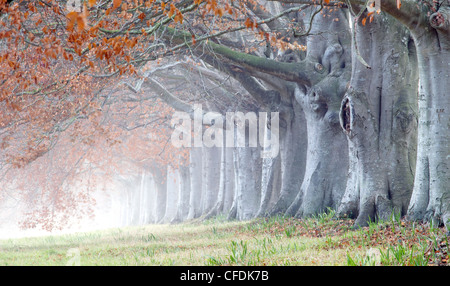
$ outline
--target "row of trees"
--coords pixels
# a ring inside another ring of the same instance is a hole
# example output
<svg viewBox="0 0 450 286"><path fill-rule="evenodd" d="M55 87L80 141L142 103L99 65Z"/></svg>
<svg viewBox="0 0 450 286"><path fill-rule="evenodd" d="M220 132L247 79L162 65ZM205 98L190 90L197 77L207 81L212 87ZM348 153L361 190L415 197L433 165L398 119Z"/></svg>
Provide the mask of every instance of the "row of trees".
<svg viewBox="0 0 450 286"><path fill-rule="evenodd" d="M0 97L5 114L0 126L3 135L8 134L29 148L28 157L15 154L9 163L33 160L52 148L53 136L58 137L64 124L85 120L97 113L114 114L104 108L113 102L123 107L126 102L145 102L156 97L172 108L194 115L193 103L202 103L206 109L223 114L228 111L280 112L280 153L275 158L261 158L260 147L214 148L191 148L187 163L179 164L179 155L158 163L151 162L159 156L147 156L146 174L151 174L155 183L155 199L151 201L155 222L178 221L225 212L230 218L247 219L257 216L282 214L300 217L308 216L333 208L342 216L355 217L357 225L365 225L370 220L387 218L394 212L416 219L433 220L438 223L446 223L450 217L449 169L449 106L450 10L448 1L380 1L380 13L367 9L368 3L352 0L342 2L295 0L260 1L195 1L85 1L81 10L68 13L65 1L38 1L39 5L23 1L6 9L2 34L3 53L1 63L6 69L0 74L3 87ZM108 96L103 89L116 78L125 78L125 85L134 92ZM168 187L168 161L176 163L178 186ZM136 128L162 129L163 123L151 124L148 118L140 118L144 123L135 123ZM27 141L16 132L26 127L36 131L37 126L43 127ZM58 118L44 114L50 106L57 109ZM171 127L168 123L165 128L170 135ZM271 125L264 130L269 135Z"/></svg>

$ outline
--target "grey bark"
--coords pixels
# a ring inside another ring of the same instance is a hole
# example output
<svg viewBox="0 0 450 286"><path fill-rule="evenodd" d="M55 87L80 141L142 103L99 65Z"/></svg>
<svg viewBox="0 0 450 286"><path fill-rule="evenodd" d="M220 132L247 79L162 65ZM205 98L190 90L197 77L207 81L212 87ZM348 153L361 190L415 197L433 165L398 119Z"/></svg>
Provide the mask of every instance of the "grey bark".
<svg viewBox="0 0 450 286"><path fill-rule="evenodd" d="M419 119L417 164L414 188L408 212L409 218L431 220L436 224L450 224L450 194L449 181L450 173L449 169L450 151L450 114L449 110L450 102L449 92L450 88L450 8L448 3L442 5L437 12L422 17L422 25L410 28L416 43L418 54L418 63L420 76L419 99Z"/></svg>
<svg viewBox="0 0 450 286"><path fill-rule="evenodd" d="M189 212L189 204L191 191L191 187L189 170L189 166L180 166L178 173L179 173L179 182L178 197L178 201L176 209L176 216L172 219L171 223L178 223L183 221L187 219Z"/></svg>
<svg viewBox="0 0 450 286"><path fill-rule="evenodd" d="M420 80L418 103L419 108L418 125L417 158L413 192L408 210L408 218L415 220L422 220L433 221L438 224L449 224L450 212L449 166L450 152L449 144L450 130L450 121L448 109L449 103L448 91L450 83L449 79L450 68L448 61L450 54L450 6L448 2L419 2L412 0L402 1L401 10L396 7L397 1L391 0L381 0L381 9L392 16L409 29L414 39L417 52L419 76ZM357 1L350 1L356 4L362 4Z"/></svg>
<svg viewBox="0 0 450 286"><path fill-rule="evenodd" d="M261 180L262 168L261 151L260 147L249 147L248 133L249 131L247 127L243 129L237 127L242 124L245 126L245 122L238 122L237 119L231 127L234 128L234 148L229 148L232 152L234 177L233 200L228 213L228 219L247 220L256 217L261 201ZM240 142L246 142L242 146L238 144L238 140L246 140Z"/></svg>
<svg viewBox="0 0 450 286"><path fill-rule="evenodd" d="M284 215L286 211L292 203L299 192L304 175L305 169L307 141L307 135L304 114L298 103L293 99L291 100L292 108L284 107L280 113L280 162L281 188L280 193L276 202L267 212L269 216L280 215Z"/></svg>
<svg viewBox="0 0 450 286"><path fill-rule="evenodd" d="M233 148L224 148L224 169L221 175L221 186L223 189L223 203L222 208L220 211L224 214L228 214L231 209L233 202L235 186L234 168L233 153Z"/></svg>
<svg viewBox="0 0 450 286"><path fill-rule="evenodd" d="M350 34L348 29L346 12L338 10L324 17L319 17L315 19L311 28L311 33L316 34L324 30L332 31L325 39L322 35L308 36L308 49L307 58L317 62L316 70L326 75L321 81L312 86L297 85L294 93L296 99L300 104L305 114L308 138L305 173L301 189L286 214L305 217L324 212L328 208L336 209L341 200L346 183L346 175L348 164L348 159L345 138L339 124L339 115L340 103L346 91L346 83L350 78L351 61L350 50Z"/></svg>
<svg viewBox="0 0 450 286"><path fill-rule="evenodd" d="M328 207L336 208L342 196L345 185L345 174L348 160L345 145L345 138L339 126L339 106L346 89L345 85L350 76L350 36L345 12L337 10L329 15L316 17L312 23L311 32L317 36L308 36L306 61L315 63L310 73L317 73L321 74L320 80L316 81L312 85L308 84L296 83L291 89L293 101L291 113L298 122L296 127L286 129L286 139L296 134L296 138L287 144L283 141L281 150L282 182L282 188L279 200L270 213L303 216L307 216L323 211ZM323 31L333 31L328 35L323 35Z"/></svg>
<svg viewBox="0 0 450 286"><path fill-rule="evenodd" d="M349 165L346 188L338 213L357 217L356 224L365 225L369 219L388 218L394 209L404 215L407 208L415 175L414 191L408 213L413 218L435 219L439 222L446 222L449 216L450 195L448 189L449 130L448 99L447 93L449 86L449 15L448 4L444 4L433 11L422 3L405 0L400 10L395 7L395 0L382 0L382 8L411 30L417 50L420 76L418 162L415 168L417 110L415 100L417 76L415 65L414 45L404 28L384 15L377 15L374 22L365 26L357 25L356 38L358 49L353 50L353 71L349 89L340 106L336 106L347 79L348 62L348 29L343 28L348 22L341 14L338 21L332 22L333 17L319 15L313 22L312 31L318 36L309 41L307 58L294 62L280 62L238 52L211 41L207 48L197 49L213 60L208 61L217 68L222 63L232 70L238 70L242 77L258 77L270 87L270 76L284 80L292 92L291 98L284 96L279 107L285 123L282 127L280 156L281 190L276 204L272 206L269 213L308 215L323 210L325 206L336 206L342 194L345 165ZM238 217L238 197L242 194L242 173L236 169L239 165L239 157L251 156L242 152L237 154L235 170L236 180L235 200L229 217ZM263 90L255 81L248 81L245 86L261 104L269 105L276 96L268 92L259 93L254 91ZM336 130L336 111L341 108L341 125L348 136L348 149L338 142L343 138ZM299 143L307 137L298 135L306 132L292 126L303 126L306 117L308 132L308 159L302 158L306 153ZM260 214L267 204L269 194L269 187L260 194ZM189 33L174 32L170 35L180 40L190 37ZM373 67L369 70L361 63L359 54ZM301 108L296 109L293 102L294 94ZM344 155L349 153L348 162L342 162ZM362 1L350 1L359 6ZM342 9L331 13L342 13Z"/></svg>
<svg viewBox="0 0 450 286"><path fill-rule="evenodd" d="M179 169L174 169L167 165L168 172L167 170L167 182L166 187L167 185L166 196L166 204L165 208L166 208L164 216L161 223L168 223L172 221L175 217L177 212L177 208L179 197L178 198L180 185L179 173Z"/></svg>
<svg viewBox="0 0 450 286"><path fill-rule="evenodd" d="M202 184L201 207L201 215L206 214L213 209L217 201L219 191L220 175L221 152L220 148L216 147L202 147L202 171L203 177Z"/></svg>
<svg viewBox="0 0 450 286"><path fill-rule="evenodd" d="M215 206L204 215L202 219L206 219L222 214L227 214L231 208L233 204L234 196L234 169L233 152L233 148L228 148L225 143L226 141L225 135L223 138L223 147L220 147L219 149L221 153L220 166L220 171L219 188L216 202Z"/></svg>
<svg viewBox="0 0 450 286"><path fill-rule="evenodd" d="M279 153L276 157L271 157L263 158L262 163L261 186L261 201L259 209L256 215L257 217L266 216L268 215L268 211L272 208L278 200L280 195L281 185L281 157ZM268 135L269 131L266 126L265 133L265 139Z"/></svg>
<svg viewBox="0 0 450 286"><path fill-rule="evenodd" d="M257 147L235 147L235 153L236 191L236 218L239 220L246 220L254 218L258 212L261 200L261 165L260 149Z"/></svg>
<svg viewBox="0 0 450 286"><path fill-rule="evenodd" d="M417 132L417 104L416 100L418 75L415 48L408 30L389 15L383 13L376 16L373 23L362 25L360 19L356 27L356 42L360 54L371 68L367 68L356 58L357 52L353 50L353 70L350 85L341 107L341 124L348 138L350 162L350 167L345 195L337 213L357 218L355 224L361 226L367 225L369 220L386 219L390 217L393 211L405 215L413 186Z"/></svg>
<svg viewBox="0 0 450 286"><path fill-rule="evenodd" d="M202 147L192 147L190 150L190 162L189 166L190 184L189 212L187 218L189 220L197 218L201 215L201 207L202 185Z"/></svg>
<svg viewBox="0 0 450 286"><path fill-rule="evenodd" d="M162 167L154 166L151 171L153 176L156 188L155 205L156 203L155 214L155 223L161 223L165 215L167 199L167 167Z"/></svg>
<svg viewBox="0 0 450 286"><path fill-rule="evenodd" d="M204 214L202 218L204 219L208 219L212 217L217 216L223 209L225 194L226 189L225 186L226 182L225 173L226 162L225 161L226 157L225 156L226 148L224 147L220 147L221 156L220 161L220 166L219 177L220 175L217 198L215 205L208 211Z"/></svg>
<svg viewBox="0 0 450 286"><path fill-rule="evenodd" d="M152 215L151 215L153 208L151 202L152 202L151 195L151 175L144 171L143 171L140 178L139 186L137 190L138 194L137 199L138 200L137 205L138 213L136 221L136 225L142 225L148 223L151 219Z"/></svg>

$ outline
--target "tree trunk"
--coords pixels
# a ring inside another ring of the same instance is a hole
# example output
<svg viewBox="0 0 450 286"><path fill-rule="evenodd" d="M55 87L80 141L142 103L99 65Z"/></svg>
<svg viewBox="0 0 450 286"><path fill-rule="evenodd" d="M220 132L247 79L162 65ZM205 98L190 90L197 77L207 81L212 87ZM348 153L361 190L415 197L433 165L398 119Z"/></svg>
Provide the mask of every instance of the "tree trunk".
<svg viewBox="0 0 450 286"><path fill-rule="evenodd" d="M154 179L152 174L151 173L147 173L147 179L148 199L148 215L146 219L145 224L150 224L155 222L156 220L156 216L155 218L156 212L156 205L155 201L156 193L156 188L155 179Z"/></svg>
<svg viewBox="0 0 450 286"><path fill-rule="evenodd" d="M219 186L216 202L214 206L208 212L204 214L203 219L208 219L215 216L223 209L225 193L225 165L226 167L225 158L226 160L225 154L226 148L224 147L219 148L219 149L221 153L220 166L220 173Z"/></svg>
<svg viewBox="0 0 450 286"><path fill-rule="evenodd" d="M190 150L190 162L189 167L190 187L189 212L187 218L189 220L197 218L201 215L201 207L202 185L202 147L192 147Z"/></svg>
<svg viewBox="0 0 450 286"><path fill-rule="evenodd" d="M405 215L413 186L416 146L417 105L416 101L418 76L414 45L407 29L388 15L382 13L375 18L373 23L362 25L360 19L356 26L356 43L359 51L353 50L353 70L349 89L341 104L341 124L348 138L350 162L350 168L346 191L338 212L339 215L346 215L357 218L355 224L359 226L366 226L369 220L388 219L394 211ZM370 69L364 66L357 57L358 51L366 62L370 65Z"/></svg>
<svg viewBox="0 0 450 286"><path fill-rule="evenodd" d="M258 212L261 200L261 178L262 170L261 147L250 147L249 145L248 128L242 129L237 127L237 125L245 125L245 122L236 122L233 124L234 132L233 131L234 138L233 159L234 181L234 190L233 201L228 213L228 219L248 220L255 217Z"/></svg>
<svg viewBox="0 0 450 286"><path fill-rule="evenodd" d="M178 197L178 201L176 209L176 214L174 218L170 223L178 223L183 221L187 218L189 211L190 189L191 185L190 180L189 167L185 166L180 166L179 172L179 182Z"/></svg>
<svg viewBox="0 0 450 286"><path fill-rule="evenodd" d="M219 189L217 198L215 206L207 213L204 215L203 219L207 219L224 213L227 214L231 208L233 203L234 193L234 171L233 152L233 148L228 148L226 145L226 139L224 135L223 140L223 147L218 148L221 153L220 166L220 170Z"/></svg>
<svg viewBox="0 0 450 286"><path fill-rule="evenodd" d="M220 177L221 149L217 147L203 147L202 154L202 171L203 175L202 186L202 195L201 197L202 201L201 205L202 205L201 213L202 215L206 214L213 209L217 201L219 191Z"/></svg>
<svg viewBox="0 0 450 286"><path fill-rule="evenodd" d="M267 216L269 211L274 205L279 198L281 186L281 157L279 153L276 157L271 157L263 158L262 163L261 188L261 203L257 214L255 215L258 217L263 216ZM265 133L265 140L267 136L269 131L266 126Z"/></svg>
<svg viewBox="0 0 450 286"><path fill-rule="evenodd" d="M323 89L316 87L311 90L306 94L299 92L299 99L308 111L306 112L306 118L308 134L306 169L303 182L299 193L287 212L288 215L294 215L297 217L307 217L316 214L325 212L327 208L331 208L336 209L341 200L346 184L346 178L348 167L348 159L347 146L344 135L339 125L339 121L338 110L335 104L326 105L326 99L331 93L335 99L339 98L336 93L344 94L345 87L337 88L333 90L325 89L334 85L325 85ZM310 109L317 104L317 109L312 110Z"/></svg>
<svg viewBox="0 0 450 286"><path fill-rule="evenodd" d="M303 135L307 142L301 144L297 139L294 144L298 148L306 149L306 164L303 179L296 181L294 196L287 201L286 215L307 216L325 211L327 207L336 208L342 196L346 181L346 175L348 158L345 137L339 126L339 110L340 102L345 93L347 81L350 77L350 35L345 12L339 10L327 13L325 17L319 16L314 19L311 29L312 35L308 36L306 61L317 63L311 73L321 73L323 78L312 86L296 83L293 89L293 97L295 98L294 111L303 110L307 136ZM298 178L300 171L293 168L301 166L298 161L287 171ZM324 36L320 33L325 30L336 32L331 35ZM288 152L286 157L293 157L295 153Z"/></svg>
<svg viewBox="0 0 450 286"><path fill-rule="evenodd" d="M117 179L121 184L122 193L121 204L121 224L125 226L132 225L136 225L140 223L141 210L142 204L141 198L143 195L143 175L136 176L121 176Z"/></svg>
<svg viewBox="0 0 450 286"><path fill-rule="evenodd" d="M139 189L138 196L138 204L139 208L137 221L137 225L142 225L147 224L151 216L151 210L152 210L150 202L151 202L151 195L150 184L148 184L152 181L150 180L151 176L145 171L143 171L140 177Z"/></svg>
<svg viewBox="0 0 450 286"><path fill-rule="evenodd" d="M280 159L281 189L277 200L267 213L269 216L280 215L284 215L286 211L292 203L297 195L300 189L304 175L305 169L306 155L307 137L304 113L297 102L292 98L291 107L282 107L280 114L280 149L279 153Z"/></svg>
<svg viewBox="0 0 450 286"><path fill-rule="evenodd" d="M237 195L236 200L236 218L239 220L246 220L254 218L258 212L261 200L261 165L260 148L256 147L235 147L235 161L236 159L235 172L237 173L236 180Z"/></svg>
<svg viewBox="0 0 450 286"><path fill-rule="evenodd" d="M224 157L225 155L224 162L224 168L221 179L221 187L223 187L223 202L222 206L221 213L228 214L231 209L233 203L233 199L235 190L235 183L233 153L234 153L233 148L224 148Z"/></svg>
<svg viewBox="0 0 450 286"><path fill-rule="evenodd" d="M166 207L165 214L162 223L169 223L175 218L177 211L179 189L180 187L179 170L171 168L170 166L167 166L168 171L167 172L168 178L167 176Z"/></svg>
<svg viewBox="0 0 450 286"><path fill-rule="evenodd" d="M441 6L438 12L429 16L430 26L411 30L417 46L420 79L419 96L419 119L417 164L414 189L409 208L408 214L411 219L420 219L431 220L436 224L450 224L450 193L449 180L450 174L449 170L450 150L450 98L449 94L450 86L450 7Z"/></svg>
<svg viewBox="0 0 450 286"><path fill-rule="evenodd" d="M155 205L156 205L155 212L155 223L161 223L165 215L167 199L167 166L160 167L156 166L152 170L153 175L156 188Z"/></svg>

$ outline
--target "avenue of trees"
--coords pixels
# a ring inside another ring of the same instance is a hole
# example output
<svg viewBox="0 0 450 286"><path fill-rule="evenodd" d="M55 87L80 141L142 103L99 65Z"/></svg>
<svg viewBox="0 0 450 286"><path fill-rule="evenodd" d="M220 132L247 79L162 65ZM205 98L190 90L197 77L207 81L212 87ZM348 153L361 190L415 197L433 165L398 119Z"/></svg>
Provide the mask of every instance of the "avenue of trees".
<svg viewBox="0 0 450 286"><path fill-rule="evenodd" d="M89 186L95 185L95 178L122 186L119 200L126 201L125 223L169 223L221 215L241 220L262 216L284 215L302 218L334 209L338 216L356 218L356 226L395 215L442 224L450 222L450 111L450 2L446 0L383 0L377 1L341 0L173 0L8 1L0 0L0 197L19 196L29 204L25 226L52 228L74 214L89 213ZM183 112L193 119L200 104L204 113L218 115L192 132L211 135L213 122L224 121L224 129L234 129L233 138L222 137L223 142L237 142L250 134L237 131L243 123L224 117L227 112L278 114L277 122L273 115L259 131L262 139L279 141L279 152L274 156L262 156L264 148L247 143L244 147L197 146L177 148L171 144L171 135L179 123L171 120L175 112ZM71 188L79 178L89 180L76 189Z"/></svg>

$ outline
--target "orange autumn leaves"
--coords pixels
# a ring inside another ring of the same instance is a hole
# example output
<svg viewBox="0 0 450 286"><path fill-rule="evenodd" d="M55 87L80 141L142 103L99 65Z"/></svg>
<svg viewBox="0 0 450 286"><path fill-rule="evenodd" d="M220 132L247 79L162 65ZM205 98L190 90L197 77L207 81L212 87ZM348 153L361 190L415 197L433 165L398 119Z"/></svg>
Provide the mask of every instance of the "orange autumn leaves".
<svg viewBox="0 0 450 286"><path fill-rule="evenodd" d="M114 10L120 7L120 6L122 2L122 0L113 0L113 10Z"/></svg>
<svg viewBox="0 0 450 286"><path fill-rule="evenodd" d="M87 22L88 10L85 2L83 8L82 12L70 11L66 16L68 21L67 22L67 30L69 31L73 31L73 30L75 23L77 24L77 28L79 32L83 31L87 26ZM95 0L93 1L88 1L90 2L88 3L95 2Z"/></svg>
<svg viewBox="0 0 450 286"><path fill-rule="evenodd" d="M371 24L374 18L374 13L376 12L369 12L367 15L367 17L363 18L362 21L363 26L367 25L366 24L367 19L369 19L369 21Z"/></svg>
<svg viewBox="0 0 450 286"><path fill-rule="evenodd" d="M72 32L76 24L78 32L82 32L87 26L87 19L89 15L89 11L87 6L92 7L96 4L96 0L89 0L86 6L86 2L84 2L82 12L73 11L69 12L66 16L67 20L67 30ZM160 7L164 14L173 19L173 22L183 24L183 13L172 3L162 2ZM133 7L125 1L119 0L113 0L113 6L106 10L106 15L110 15L114 11L120 7L122 11L126 11ZM221 17L223 13L223 9L216 9ZM142 14L139 17L142 21L145 17L145 13L140 13ZM166 9L167 6L170 9ZM149 1L150 3L154 1ZM136 5L139 3L135 3Z"/></svg>
<svg viewBox="0 0 450 286"><path fill-rule="evenodd" d="M374 18L374 15L375 11L372 11L366 14L368 15L362 19L362 25L365 26L367 22L368 18L371 24ZM396 5L399 10L401 9L401 0L396 0ZM374 8L375 6L375 2L373 2L370 7ZM376 11L378 14L382 11ZM326 3L329 3L327 2L329 1L325 0Z"/></svg>
<svg viewBox="0 0 450 286"><path fill-rule="evenodd" d="M173 17L175 23L179 22L181 25L183 21L183 16L181 12L176 8L174 4L170 4L170 9L168 13L169 18L170 17Z"/></svg>
<svg viewBox="0 0 450 286"><path fill-rule="evenodd" d="M87 6L88 4L89 8L93 7L96 3L96 0L89 0L86 6L86 2L84 2L82 11L81 12L73 11L69 12L66 16L68 21L67 22L67 29L68 31L72 31L75 25L76 24L77 24L77 28L79 32L83 31L87 26L87 18L89 13L88 10ZM114 0L113 5L113 9L118 8L116 7L117 3L115 2L122 2Z"/></svg>

